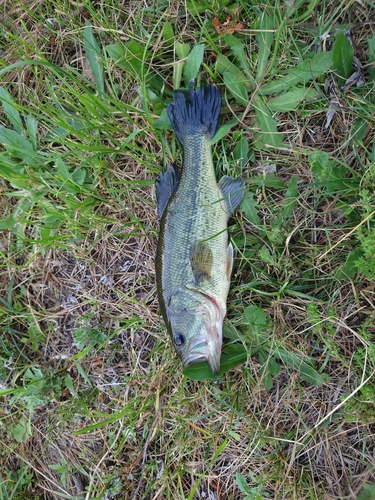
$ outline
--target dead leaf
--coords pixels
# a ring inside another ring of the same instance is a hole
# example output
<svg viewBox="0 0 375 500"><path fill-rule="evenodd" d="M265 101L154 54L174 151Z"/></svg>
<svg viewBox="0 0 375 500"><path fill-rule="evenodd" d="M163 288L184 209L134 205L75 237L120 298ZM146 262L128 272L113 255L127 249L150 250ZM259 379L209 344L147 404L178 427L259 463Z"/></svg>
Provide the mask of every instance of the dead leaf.
<svg viewBox="0 0 375 500"><path fill-rule="evenodd" d="M220 23L218 18L217 17L213 19L212 23L216 30L218 34L223 34L227 33L232 34L236 31L242 30L244 27L243 23L239 22L236 22L236 20L232 20L230 16L228 15L225 22L221 23Z"/></svg>

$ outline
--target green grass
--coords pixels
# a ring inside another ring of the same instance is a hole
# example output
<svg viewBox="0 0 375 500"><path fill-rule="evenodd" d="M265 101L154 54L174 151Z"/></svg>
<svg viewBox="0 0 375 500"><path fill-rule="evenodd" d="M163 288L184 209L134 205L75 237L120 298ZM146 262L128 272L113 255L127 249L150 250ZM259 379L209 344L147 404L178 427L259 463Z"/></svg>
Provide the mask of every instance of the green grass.
<svg viewBox="0 0 375 500"><path fill-rule="evenodd" d="M374 444L375 303L374 299L375 67L374 6L368 2L237 2L229 0L174 2L76 2L53 0L49 2L3 4L0 31L0 261L0 429L1 499L157 499L345 499L362 500L372 497L375 483ZM192 78L217 84L224 98L221 125L214 139L213 151L217 174L243 175L248 190L229 230L238 253L228 302L222 373L212 381L204 365L183 373L157 309L154 262L158 228L153 183L166 162L183 159L165 112L174 88L187 85Z"/></svg>

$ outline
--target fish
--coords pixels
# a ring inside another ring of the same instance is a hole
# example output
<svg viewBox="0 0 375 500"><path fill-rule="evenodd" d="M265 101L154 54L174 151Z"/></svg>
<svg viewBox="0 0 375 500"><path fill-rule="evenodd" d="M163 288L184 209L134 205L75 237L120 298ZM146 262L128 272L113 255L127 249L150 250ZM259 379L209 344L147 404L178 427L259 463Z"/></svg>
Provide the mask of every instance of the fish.
<svg viewBox="0 0 375 500"><path fill-rule="evenodd" d="M192 82L188 89L174 90L173 102L168 105L167 113L177 138L183 149L183 163L181 167L169 164L156 181L157 214L160 220L160 227L155 262L155 268L158 298L162 316L184 369L198 362L206 361L214 374L219 374L223 332L223 322L227 309L226 305L234 259L233 245L228 241L227 221L242 199L245 189L245 182L241 177L235 178L225 175L217 182L213 163L211 142L217 128L221 107L221 94L215 85L207 84L195 89Z"/></svg>

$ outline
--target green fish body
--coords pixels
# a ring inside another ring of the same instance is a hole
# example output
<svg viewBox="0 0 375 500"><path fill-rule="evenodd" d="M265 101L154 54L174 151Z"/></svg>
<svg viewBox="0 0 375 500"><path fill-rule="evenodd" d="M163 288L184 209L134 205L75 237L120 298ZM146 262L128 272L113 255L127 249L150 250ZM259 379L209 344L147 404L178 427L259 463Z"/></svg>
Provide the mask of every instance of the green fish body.
<svg viewBox="0 0 375 500"><path fill-rule="evenodd" d="M222 342L222 328L233 263L233 246L228 242L227 223L229 217L242 198L244 190L244 180L224 176L217 184L212 160L211 141L216 129L221 106L221 96L216 86L204 86L195 91L191 86L189 90L174 91L174 101L167 110L174 130L183 147L184 161L181 171L169 165L166 171L162 173L156 184L160 230L156 259L157 288L162 315L184 367L206 360L214 373L219 373Z"/></svg>

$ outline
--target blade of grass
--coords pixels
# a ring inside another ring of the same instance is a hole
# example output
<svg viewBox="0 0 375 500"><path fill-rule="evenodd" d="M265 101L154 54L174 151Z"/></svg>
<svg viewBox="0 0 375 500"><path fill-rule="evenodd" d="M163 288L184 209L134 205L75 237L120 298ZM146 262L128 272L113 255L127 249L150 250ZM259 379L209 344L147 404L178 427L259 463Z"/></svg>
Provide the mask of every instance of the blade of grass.
<svg viewBox="0 0 375 500"><path fill-rule="evenodd" d="M89 62L95 83L98 90L103 95L105 90L104 83L104 71L103 67L102 60L103 55L100 47L94 35L92 27L89 21L85 20L85 26L83 36L84 48L87 58Z"/></svg>

